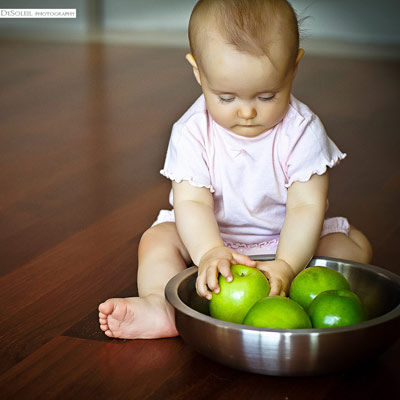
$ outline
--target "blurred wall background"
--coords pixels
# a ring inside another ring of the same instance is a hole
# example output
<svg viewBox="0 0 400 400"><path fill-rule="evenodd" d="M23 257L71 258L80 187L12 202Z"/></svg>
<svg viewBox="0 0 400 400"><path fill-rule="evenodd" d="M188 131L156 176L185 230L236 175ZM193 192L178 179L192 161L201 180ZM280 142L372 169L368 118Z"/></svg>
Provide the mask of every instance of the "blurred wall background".
<svg viewBox="0 0 400 400"><path fill-rule="evenodd" d="M0 37L14 37L29 39L74 41L101 40L109 42L132 43L146 45L187 46L186 30L189 17L196 0L14 0L0 0L0 8L77 8L77 19L10 19L0 18ZM303 36L303 46L309 51L316 53L333 53L358 56L375 56L400 58L400 25L398 21L400 14L400 4L398 0L290 0L300 18L306 18L302 26Z"/></svg>

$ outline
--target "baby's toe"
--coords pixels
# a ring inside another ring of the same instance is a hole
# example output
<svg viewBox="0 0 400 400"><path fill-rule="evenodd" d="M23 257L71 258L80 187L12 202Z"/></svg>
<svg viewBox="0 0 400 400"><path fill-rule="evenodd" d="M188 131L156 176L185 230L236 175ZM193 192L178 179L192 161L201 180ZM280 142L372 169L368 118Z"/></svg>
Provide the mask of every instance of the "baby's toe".
<svg viewBox="0 0 400 400"><path fill-rule="evenodd" d="M110 337L114 337L114 336L111 330L106 330L105 333L106 336Z"/></svg>
<svg viewBox="0 0 400 400"><path fill-rule="evenodd" d="M105 314L101 312L99 312L99 319L106 319L107 318L107 314Z"/></svg>
<svg viewBox="0 0 400 400"><path fill-rule="evenodd" d="M113 312L114 308L114 299L110 299L105 302L100 304L98 308L99 312L99 316L101 314L105 316L105 317Z"/></svg>

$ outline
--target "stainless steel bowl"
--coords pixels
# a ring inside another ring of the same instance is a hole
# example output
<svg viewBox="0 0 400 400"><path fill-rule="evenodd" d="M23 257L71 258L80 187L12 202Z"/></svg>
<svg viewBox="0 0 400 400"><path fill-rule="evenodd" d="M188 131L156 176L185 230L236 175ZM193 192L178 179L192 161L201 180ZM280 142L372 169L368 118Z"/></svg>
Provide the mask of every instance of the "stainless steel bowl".
<svg viewBox="0 0 400 400"><path fill-rule="evenodd" d="M256 328L222 321L210 317L208 313L208 301L198 296L195 290L195 282L197 275L197 267L191 267L171 279L165 290L166 297L175 310L176 325L181 337L196 350L215 361L237 369L268 375L287 376L299 376L320 375L334 372L354 365L379 354L399 339L400 317L400 277L389 271L374 266L332 258L319 257L313 259L308 266L325 266L340 272L348 279L353 291L359 295L365 305L369 319L362 323L341 328L288 330ZM253 258L257 260L270 260L273 256L258 256Z"/></svg>

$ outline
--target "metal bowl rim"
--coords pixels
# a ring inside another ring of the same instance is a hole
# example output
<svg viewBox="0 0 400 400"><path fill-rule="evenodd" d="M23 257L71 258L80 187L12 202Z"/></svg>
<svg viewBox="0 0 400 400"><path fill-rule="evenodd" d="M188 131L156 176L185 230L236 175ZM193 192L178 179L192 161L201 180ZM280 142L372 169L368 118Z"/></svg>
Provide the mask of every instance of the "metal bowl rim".
<svg viewBox="0 0 400 400"><path fill-rule="evenodd" d="M165 294L168 301L174 308L184 314L216 327L238 331L245 331L257 333L279 333L287 335L308 335L312 334L321 335L326 335L335 334L339 332L344 332L360 330L378 325L383 322L387 322L400 316L400 304L390 311L381 316L356 324L343 327L330 328L292 329L278 329L253 327L219 320L201 313L187 306L180 298L177 290L181 282L188 277L197 272L197 266L192 266L181 272L172 278L168 283L165 289ZM364 269L370 270L394 281L400 285L400 277L394 273L385 269L371 265L329 257L317 257L313 260L321 260L345 263L360 267ZM260 259L269 258L272 255L260 255L254 258Z"/></svg>

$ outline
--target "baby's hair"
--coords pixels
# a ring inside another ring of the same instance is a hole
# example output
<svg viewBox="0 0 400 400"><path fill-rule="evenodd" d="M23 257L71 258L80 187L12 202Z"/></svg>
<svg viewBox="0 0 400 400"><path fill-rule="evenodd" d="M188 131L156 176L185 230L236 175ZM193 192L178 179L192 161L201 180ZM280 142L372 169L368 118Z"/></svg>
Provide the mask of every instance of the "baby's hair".
<svg viewBox="0 0 400 400"><path fill-rule="evenodd" d="M257 56L264 55L270 57L270 46L279 34L284 40L284 44L290 52L291 62L295 63L299 47L299 30L297 17L295 11L287 0L199 0L193 9L189 24L189 37L190 49L197 63L201 62L200 56L205 32L210 29L216 29L227 43L234 46L238 50Z"/></svg>

